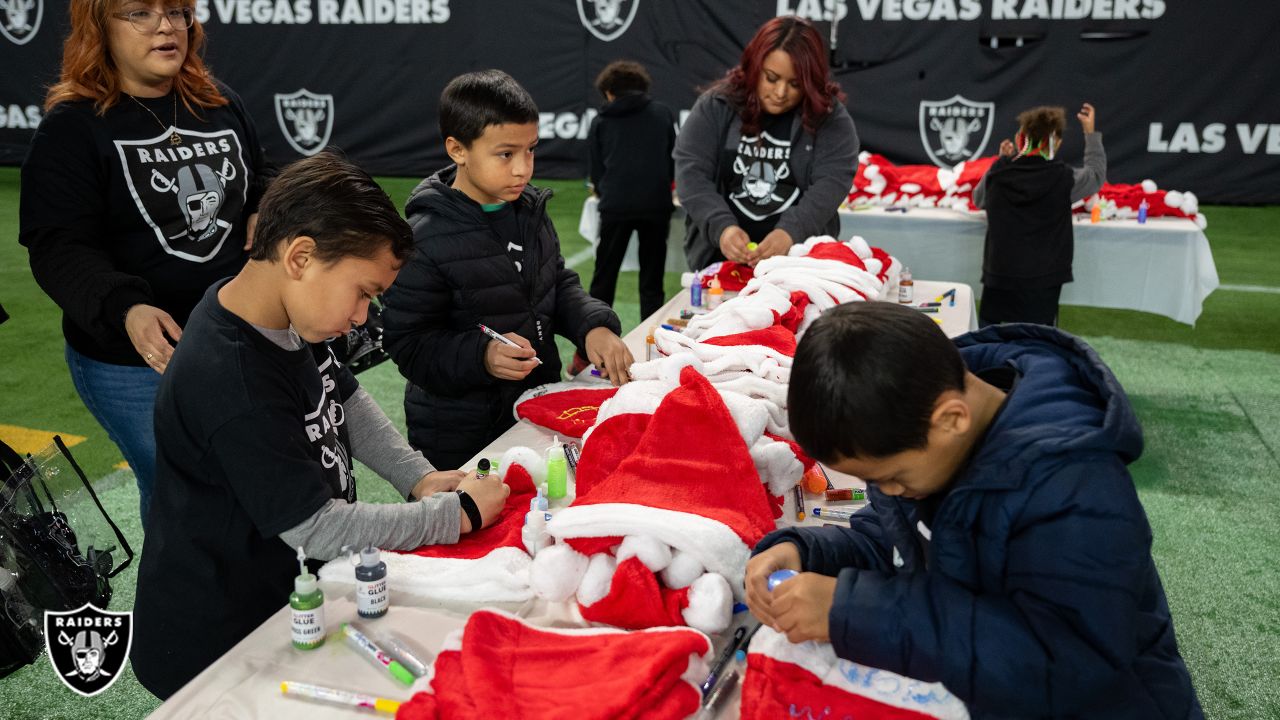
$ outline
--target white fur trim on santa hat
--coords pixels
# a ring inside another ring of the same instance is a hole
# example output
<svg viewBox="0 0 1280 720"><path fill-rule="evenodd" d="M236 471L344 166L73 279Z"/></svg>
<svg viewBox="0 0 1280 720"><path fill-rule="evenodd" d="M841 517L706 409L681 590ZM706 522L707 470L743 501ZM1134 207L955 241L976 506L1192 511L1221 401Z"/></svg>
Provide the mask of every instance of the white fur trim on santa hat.
<svg viewBox="0 0 1280 720"><path fill-rule="evenodd" d="M617 561L621 562L632 557L636 557L653 573L658 573L667 567L672 561L672 549L667 545L649 535L627 535L623 540L615 554Z"/></svg>
<svg viewBox="0 0 1280 720"><path fill-rule="evenodd" d="M402 592L441 601L494 602L522 602L531 598L530 579L531 559L522 549L511 547L500 547L479 559L431 558L383 550L381 558L388 566L388 587L395 592ZM355 584L354 567L345 555L331 561L320 569L319 580Z"/></svg>
<svg viewBox="0 0 1280 720"><path fill-rule="evenodd" d="M968 720L969 714L964 703L953 695L940 683L929 683L905 677L889 671L872 668L838 658L830 644L811 641L793 644L783 635L766 626L761 626L750 643L748 654L762 655L783 663L794 665L816 676L824 685L887 705L913 711L943 720Z"/></svg>
<svg viewBox="0 0 1280 720"><path fill-rule="evenodd" d="M1207 219L1205 215L1197 213L1192 220L1201 231L1207 228Z"/></svg>
<svg viewBox="0 0 1280 720"><path fill-rule="evenodd" d="M678 550L692 554L707 570L723 574L740 594L746 563L749 558L749 548L728 526L716 520L693 513L625 503L602 503L582 506L571 506L558 512L547 525L547 531L557 539L606 537L633 535L650 535ZM535 589L538 580L536 567L534 571ZM539 560L548 551L544 550L537 555Z"/></svg>
<svg viewBox="0 0 1280 720"><path fill-rule="evenodd" d="M563 602L573 596L578 589L589 564L589 559L566 544L558 543L539 551L533 561L529 572L533 593L543 599L553 602Z"/></svg>
<svg viewBox="0 0 1280 720"><path fill-rule="evenodd" d="M789 444L774 440L762 435L750 448L750 454L763 483L767 486L769 494L773 496L780 496L793 488L802 478L804 470L802 463L797 459Z"/></svg>
<svg viewBox="0 0 1280 720"><path fill-rule="evenodd" d="M518 465L524 468L529 474L535 486L543 484L546 480L547 470L545 455L531 448L520 446L516 446L508 449L501 457L499 470L503 479L513 465Z"/></svg>
<svg viewBox="0 0 1280 720"><path fill-rule="evenodd" d="M704 574L705 570L700 561L692 554L680 550L673 553L671 562L661 573L661 578L664 585L669 588L676 589L687 587Z"/></svg>
<svg viewBox="0 0 1280 720"><path fill-rule="evenodd" d="M705 573L691 584L688 595L689 605L680 613L688 626L710 634L720 633L728 628L732 620L733 593L724 577L714 573Z"/></svg>
<svg viewBox="0 0 1280 720"><path fill-rule="evenodd" d="M757 368L763 369L763 365L767 362L790 368L792 361L791 357L770 347L759 345L741 345L725 346L700 343L675 331L658 328L654 332L655 345L666 355L673 355L683 352L692 353L704 363L709 372L720 372L723 368L715 366L716 361L725 357L734 357L745 367L762 376L766 373L757 372Z"/></svg>
<svg viewBox="0 0 1280 720"><path fill-rule="evenodd" d="M597 419L593 429L608 419L618 415L635 413L651 415L673 387L660 380L643 380L637 379L622 386L614 396L604 402L597 412ZM584 436L584 448L587 442Z"/></svg>
<svg viewBox="0 0 1280 720"><path fill-rule="evenodd" d="M612 581L619 561L607 553L597 553L591 557L587 568L576 591L577 602L586 608L593 605L608 595L612 585Z"/></svg>
<svg viewBox="0 0 1280 720"><path fill-rule="evenodd" d="M1144 193L1149 194L1155 193L1158 189L1157 183L1150 179L1144 179L1141 183L1141 187Z"/></svg>
<svg viewBox="0 0 1280 720"><path fill-rule="evenodd" d="M763 401L759 401L733 391L721 391L717 389L745 442L749 447L757 441L762 435L769 423L770 404Z"/></svg>
<svg viewBox="0 0 1280 720"><path fill-rule="evenodd" d="M513 407L513 415L519 421L518 406L528 400L560 392L571 391L608 389L612 387L610 382L601 378L593 378L589 380L583 379L576 379L571 382L560 382L544 384L528 389L519 395Z"/></svg>

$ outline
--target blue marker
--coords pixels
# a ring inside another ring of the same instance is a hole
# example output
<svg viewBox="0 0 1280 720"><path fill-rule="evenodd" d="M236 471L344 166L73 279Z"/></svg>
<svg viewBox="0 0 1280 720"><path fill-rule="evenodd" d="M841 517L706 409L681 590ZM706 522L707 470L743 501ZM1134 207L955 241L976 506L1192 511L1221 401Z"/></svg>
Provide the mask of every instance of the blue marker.
<svg viewBox="0 0 1280 720"><path fill-rule="evenodd" d="M747 633L747 628L741 625L735 631L733 636L715 662L708 676L700 686L704 699L709 695L725 666L734 655L735 651Z"/></svg>

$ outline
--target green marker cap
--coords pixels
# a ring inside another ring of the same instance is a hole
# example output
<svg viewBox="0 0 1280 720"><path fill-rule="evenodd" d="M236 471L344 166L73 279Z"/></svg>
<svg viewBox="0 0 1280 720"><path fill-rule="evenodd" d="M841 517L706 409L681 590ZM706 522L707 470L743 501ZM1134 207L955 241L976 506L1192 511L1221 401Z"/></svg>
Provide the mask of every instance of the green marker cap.
<svg viewBox="0 0 1280 720"><path fill-rule="evenodd" d="M412 685L415 680L415 676L403 665L393 659L387 667L391 675L406 685Z"/></svg>

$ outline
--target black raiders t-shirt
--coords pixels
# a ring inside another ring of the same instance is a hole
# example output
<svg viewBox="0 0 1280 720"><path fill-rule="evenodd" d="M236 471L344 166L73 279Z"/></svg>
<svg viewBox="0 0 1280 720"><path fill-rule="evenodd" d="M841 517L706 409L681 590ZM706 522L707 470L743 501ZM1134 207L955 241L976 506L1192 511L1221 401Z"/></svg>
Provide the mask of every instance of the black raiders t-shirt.
<svg viewBox="0 0 1280 720"><path fill-rule="evenodd" d="M160 384L156 401L157 479L138 578L132 659L139 681L160 698L173 693L287 603L298 568L295 552L277 536L312 516L330 499L356 500L343 404L359 387L352 373L338 364L325 344L310 345L291 351L283 349L219 304L216 294L226 281L213 284L195 309Z"/></svg>
<svg viewBox="0 0 1280 720"><path fill-rule="evenodd" d="M753 241L759 242L775 228L781 215L799 199L800 193L797 183L791 175L790 158L795 111L779 115L761 114L761 131L756 136L743 136L730 160L732 169L729 179L729 203L738 223L748 234Z"/></svg>
<svg viewBox="0 0 1280 720"><path fill-rule="evenodd" d="M42 286L64 311L63 326L67 342L80 353L105 363L144 366L123 329L123 307L140 302L155 305L168 312L181 327L209 284L238 272L245 261L245 217L255 211L270 170L239 96L219 85L230 104L191 112L173 93L157 98L134 98L124 95L100 116L90 101L61 102L42 119L23 166L20 239L30 250L33 269ZM171 144L175 134L182 142Z"/></svg>

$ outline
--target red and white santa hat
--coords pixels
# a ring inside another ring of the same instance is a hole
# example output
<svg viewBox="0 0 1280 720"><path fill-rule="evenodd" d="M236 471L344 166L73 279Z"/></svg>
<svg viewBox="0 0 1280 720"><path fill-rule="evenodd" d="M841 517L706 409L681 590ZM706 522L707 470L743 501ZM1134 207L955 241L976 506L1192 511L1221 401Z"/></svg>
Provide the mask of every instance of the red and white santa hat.
<svg viewBox="0 0 1280 720"><path fill-rule="evenodd" d="M527 390L518 397L514 406L514 413L517 419L523 419L567 437L580 438L596 421L596 417L601 405L615 394L618 389L607 382L592 383L576 381L541 385Z"/></svg>
<svg viewBox="0 0 1280 720"><path fill-rule="evenodd" d="M862 720L968 720L967 706L939 683L927 683L837 658L830 643L806 642L793 644L783 635L763 626L754 635L747 656L747 667L742 688L740 716L743 720L771 720L795 715L796 707L807 706L807 717L858 718Z"/></svg>
<svg viewBox="0 0 1280 720"><path fill-rule="evenodd" d="M577 495L572 507L559 511L547 525L548 533L572 547L557 546L540 552L531 571L535 592L549 599L563 599L578 592L580 600L608 594L615 568L601 568L587 598L580 597L590 562L586 556L606 552L623 561L629 552L624 546L650 547L650 552L636 553L651 572L662 573L679 559L675 580L698 579L706 571L728 580L722 587L740 593L749 549L776 527L772 506L746 443L721 395L708 380L691 368L682 371L682 385L665 396L650 418L636 412L609 417L593 429L578 464ZM714 604L721 605L725 598L714 598Z"/></svg>
<svg viewBox="0 0 1280 720"><path fill-rule="evenodd" d="M706 676L712 646L706 635L686 627L668 627L632 632L602 628L568 629L536 627L513 615L490 609L473 612L463 630L451 634L434 662L428 691L417 693L397 710L396 720L475 720L494 717L607 719L630 717L669 719L687 718L698 712L702 697L698 686Z"/></svg>

